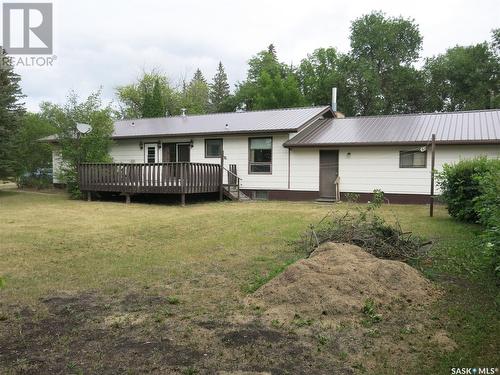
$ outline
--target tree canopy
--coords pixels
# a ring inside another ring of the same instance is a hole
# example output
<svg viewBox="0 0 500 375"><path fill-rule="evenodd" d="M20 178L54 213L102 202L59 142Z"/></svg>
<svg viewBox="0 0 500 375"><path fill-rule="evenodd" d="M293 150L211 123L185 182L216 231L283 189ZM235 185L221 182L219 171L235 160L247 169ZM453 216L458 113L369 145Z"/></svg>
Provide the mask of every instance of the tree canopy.
<svg viewBox="0 0 500 375"><path fill-rule="evenodd" d="M316 48L296 65L281 62L276 47L272 44L249 59L246 77L231 90L223 64L219 62L212 82L207 82L201 70L197 69L191 79L177 87L170 86L167 78L157 72L146 73L133 84L122 86L116 90L121 107L120 117L150 117L180 114L182 108L186 108L188 114L198 114L227 111L268 109L331 104L331 87L338 87L337 109L348 116L410 113L430 111L450 111L499 107L500 28L492 30L492 41L469 46L456 46L436 56L427 59L420 65L423 39L416 21L410 18L389 16L379 11L374 11L353 20L350 30L350 50L343 54L333 47Z"/></svg>
<svg viewBox="0 0 500 375"><path fill-rule="evenodd" d="M41 116L55 127L58 142L57 146L62 159L61 170L59 178L66 183L69 192L75 197L79 197L80 193L77 184L77 167L79 163L88 162L111 162L109 151L112 144L111 136L113 131L113 125L112 108L108 105L103 107L100 90L92 94L82 102L74 92L69 94L67 101L63 106L47 102L41 103ZM79 134L76 127L77 123L89 124L92 129L88 134Z"/></svg>

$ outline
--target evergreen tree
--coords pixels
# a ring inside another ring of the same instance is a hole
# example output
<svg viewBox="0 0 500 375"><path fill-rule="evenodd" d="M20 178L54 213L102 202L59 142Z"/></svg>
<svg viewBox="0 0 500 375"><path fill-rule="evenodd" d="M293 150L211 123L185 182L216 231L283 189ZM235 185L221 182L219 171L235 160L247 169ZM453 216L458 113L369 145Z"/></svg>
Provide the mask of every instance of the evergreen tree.
<svg viewBox="0 0 500 375"><path fill-rule="evenodd" d="M0 141L0 178L4 178L13 177L15 160L14 160L14 137L20 124L24 109L23 105L20 101L23 96L19 84L20 76L14 72L13 67L9 62L6 51L0 47Z"/></svg>
<svg viewBox="0 0 500 375"><path fill-rule="evenodd" d="M188 84L184 86L183 94L181 103L183 108L186 108L188 114L204 114L209 112L209 86L200 69L197 69L192 79Z"/></svg>
<svg viewBox="0 0 500 375"><path fill-rule="evenodd" d="M216 74L213 79L213 82L210 86L210 101L212 109L212 112L221 112L226 110L226 108L230 94L230 87L228 83L228 79L221 61L219 63Z"/></svg>

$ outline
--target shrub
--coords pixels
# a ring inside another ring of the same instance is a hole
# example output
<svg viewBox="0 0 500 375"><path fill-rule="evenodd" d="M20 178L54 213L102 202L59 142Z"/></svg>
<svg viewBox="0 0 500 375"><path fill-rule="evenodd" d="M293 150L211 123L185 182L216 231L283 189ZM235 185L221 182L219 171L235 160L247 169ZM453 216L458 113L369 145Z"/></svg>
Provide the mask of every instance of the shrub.
<svg viewBox="0 0 500 375"><path fill-rule="evenodd" d="M52 184L52 171L48 169L40 169L32 173L26 173L21 176L17 178L17 183L18 187L22 189L27 188L40 189L44 189L49 188Z"/></svg>
<svg viewBox="0 0 500 375"><path fill-rule="evenodd" d="M373 195L372 199L371 204L373 207L379 207L384 203L385 197L384 192L380 189L376 189L374 190L373 191Z"/></svg>
<svg viewBox="0 0 500 375"><path fill-rule="evenodd" d="M475 200L482 195L482 188L481 186L483 177L490 173L498 172L500 169L500 160L496 159L488 159L485 157L474 158L476 159L464 160L452 165L446 164L443 167L443 171L437 175L437 181L442 191L442 201L447 205L448 211L451 216L463 221L474 222L478 222L480 218L476 207Z"/></svg>
<svg viewBox="0 0 500 375"><path fill-rule="evenodd" d="M496 163L492 163L497 166L495 166L483 175L476 177L481 195L474 199L474 208L478 215L480 223L485 226L485 230L481 236L486 250L492 257L494 267L496 276L500 278L500 163Z"/></svg>
<svg viewBox="0 0 500 375"><path fill-rule="evenodd" d="M460 220L479 223L485 227L482 237L483 246L492 259L496 275L500 277L500 159L488 159L484 157L462 161L453 165L445 165L442 173L438 175L438 182L443 192L443 200L447 204L450 215Z"/></svg>

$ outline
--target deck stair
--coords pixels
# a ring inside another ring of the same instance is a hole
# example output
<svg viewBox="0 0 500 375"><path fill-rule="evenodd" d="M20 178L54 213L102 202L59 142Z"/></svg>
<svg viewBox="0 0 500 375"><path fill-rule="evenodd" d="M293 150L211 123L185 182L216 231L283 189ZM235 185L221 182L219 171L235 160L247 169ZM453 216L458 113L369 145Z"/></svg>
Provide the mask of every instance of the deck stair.
<svg viewBox="0 0 500 375"><path fill-rule="evenodd" d="M236 164L230 164L229 169L223 168L223 170L227 172L227 184L223 184L223 192L226 197L233 201L247 201L252 200L248 196L241 191L240 186L241 178L237 175Z"/></svg>
<svg viewBox="0 0 500 375"><path fill-rule="evenodd" d="M249 201L252 199L249 197L238 188L238 186L230 185L224 185L224 195L228 198L233 201Z"/></svg>

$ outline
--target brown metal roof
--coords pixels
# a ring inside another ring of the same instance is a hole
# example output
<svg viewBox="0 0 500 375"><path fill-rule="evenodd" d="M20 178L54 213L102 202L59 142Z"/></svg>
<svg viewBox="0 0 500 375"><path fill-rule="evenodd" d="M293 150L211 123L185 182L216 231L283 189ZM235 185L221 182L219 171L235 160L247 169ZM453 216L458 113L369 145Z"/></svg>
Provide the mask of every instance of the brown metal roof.
<svg viewBox="0 0 500 375"><path fill-rule="evenodd" d="M176 116L160 118L125 120L115 122L114 138L154 137L163 136L180 136L214 134L218 135L240 133L269 132L292 132L296 131L305 124L321 115L330 112L330 107L325 106L321 107L312 107L243 112L235 112L214 114L186 116Z"/></svg>
<svg viewBox="0 0 500 375"><path fill-rule="evenodd" d="M481 143L500 144L500 109L488 110L442 113L434 113L399 115L377 116L365 116L339 119L339 118L321 120L298 134L284 144L288 147L338 146L343 145L371 145L427 143L431 138L432 134L436 134L436 142L443 144L466 144Z"/></svg>

